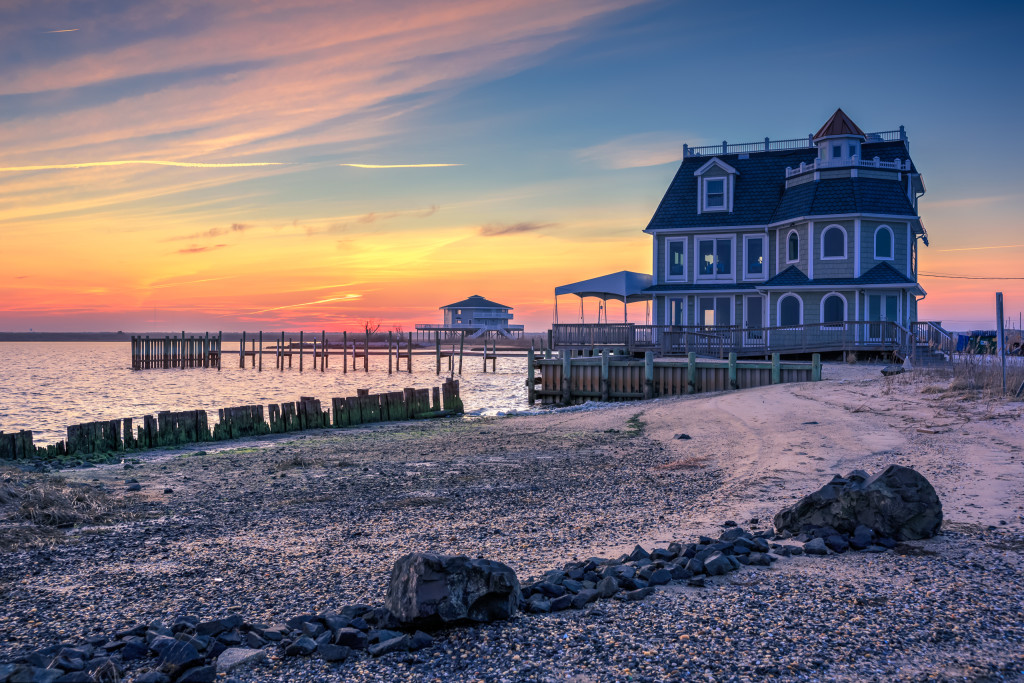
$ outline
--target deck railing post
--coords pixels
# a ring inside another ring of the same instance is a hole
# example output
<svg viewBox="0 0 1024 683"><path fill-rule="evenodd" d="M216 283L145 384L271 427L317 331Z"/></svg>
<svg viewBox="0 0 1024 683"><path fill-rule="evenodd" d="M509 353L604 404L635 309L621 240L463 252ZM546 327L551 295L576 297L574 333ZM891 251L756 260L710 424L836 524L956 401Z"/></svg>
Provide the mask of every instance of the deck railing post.
<svg viewBox="0 0 1024 683"><path fill-rule="evenodd" d="M772 354L772 367L771 371L772 375L772 384L777 384L781 383L781 367L780 354L777 352Z"/></svg>
<svg viewBox="0 0 1024 683"><path fill-rule="evenodd" d="M644 381L644 399L650 399L654 397L654 355L652 351L646 351L644 357L645 378Z"/></svg>
<svg viewBox="0 0 1024 683"><path fill-rule="evenodd" d="M528 373L527 383L528 403L530 405L534 405L536 397L535 394L536 390L535 386L535 353L532 341L527 355Z"/></svg>
<svg viewBox="0 0 1024 683"><path fill-rule="evenodd" d="M695 393L697 388L696 381L697 376L696 357L697 353L692 351L687 354L687 384L686 393L689 394Z"/></svg>
<svg viewBox="0 0 1024 683"><path fill-rule="evenodd" d="M819 353L814 353L812 356L812 375L811 377L812 381L821 381L821 357Z"/></svg>
<svg viewBox="0 0 1024 683"><path fill-rule="evenodd" d="M737 378L737 354L734 352L730 352L728 359L728 375L729 387L734 390L739 388Z"/></svg>

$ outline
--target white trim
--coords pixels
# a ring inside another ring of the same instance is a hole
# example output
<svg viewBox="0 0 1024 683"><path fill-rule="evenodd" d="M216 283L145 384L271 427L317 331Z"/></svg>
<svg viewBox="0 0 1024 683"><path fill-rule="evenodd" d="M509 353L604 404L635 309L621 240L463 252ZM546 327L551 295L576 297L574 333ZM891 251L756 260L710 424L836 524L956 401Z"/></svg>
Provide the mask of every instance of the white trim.
<svg viewBox="0 0 1024 683"><path fill-rule="evenodd" d="M694 172L693 176L702 176L713 167L716 166L730 175L739 175L739 172L733 167L724 162L717 157L713 157Z"/></svg>
<svg viewBox="0 0 1024 683"><path fill-rule="evenodd" d="M694 247L693 251L694 257L694 283L715 281L718 282L737 282L737 271L736 234L734 233L727 237L719 235L694 235L693 241ZM702 239L715 242L714 247L715 263L718 264L717 255L717 240L728 239L731 243L730 273L728 277L720 277L716 274L710 275L702 275L700 265L700 251L699 244Z"/></svg>
<svg viewBox="0 0 1024 683"><path fill-rule="evenodd" d="M919 287L918 283L911 282L907 283L861 284L852 282L846 283L817 284L811 282L806 285L801 285L801 291L830 291L830 289L839 286L863 289L889 289L893 290L902 289L912 290ZM774 291L782 291L791 285L774 286L758 285L757 290Z"/></svg>
<svg viewBox="0 0 1024 683"><path fill-rule="evenodd" d="M692 234L696 231L707 232L729 232L749 230L766 230L770 227L765 224L756 224L752 225L705 226L697 226L681 228L654 228L656 229L645 228L643 232L649 234L662 234L666 235L681 234ZM787 225L793 221L786 221Z"/></svg>
<svg viewBox="0 0 1024 683"><path fill-rule="evenodd" d="M768 261L767 257L768 237L766 234L743 234L743 252L741 260L744 281L763 281L767 279ZM762 272L758 274L747 273L748 257L747 259L748 242L755 239L761 240L762 244Z"/></svg>
<svg viewBox="0 0 1024 683"><path fill-rule="evenodd" d="M849 318L849 303L844 295L837 291L831 291L820 298L819 324L827 324L824 320L824 304L826 300L832 296L839 296L843 301L843 317L841 321L836 321L836 325L840 322L847 322Z"/></svg>
<svg viewBox="0 0 1024 683"><path fill-rule="evenodd" d="M798 325L804 325L804 303L802 297L794 291L789 291L780 295L776 304L777 311L776 324L778 326L783 326L781 319L781 303L786 297L793 296L798 300L800 304Z"/></svg>
<svg viewBox="0 0 1024 683"><path fill-rule="evenodd" d="M895 259L895 237L894 232L891 227L885 224L878 225L873 234L873 253L875 261L890 261ZM883 229L889 232L890 238L890 256L886 257L880 257L877 248L877 238L879 231L883 230Z"/></svg>
<svg viewBox="0 0 1024 683"><path fill-rule="evenodd" d="M673 237L664 239L665 247L665 259L664 280L666 283L673 282L683 282L687 281L688 268L685 260L688 253L688 238L684 236L682 237ZM682 243L683 247L683 256L682 260L683 274L674 276L671 272L671 252L670 243Z"/></svg>
<svg viewBox="0 0 1024 683"><path fill-rule="evenodd" d="M810 280L814 280L814 251L813 247L814 241L814 229L815 221L809 221L808 226L808 271L807 275Z"/></svg>
<svg viewBox="0 0 1024 683"><path fill-rule="evenodd" d="M845 228L841 225L833 223L826 226L822 231L820 237L820 260L844 260L848 258L848 234ZM827 232L834 228L841 230L843 235L843 252L842 256L825 256L824 243L824 238Z"/></svg>
<svg viewBox="0 0 1024 683"><path fill-rule="evenodd" d="M731 175L726 176L700 177L698 181L700 190L698 199L699 203L699 208L698 213L731 212L731 206L732 204L730 196L731 190ZM709 207L707 203L708 193L707 184L712 181L722 181L723 185L723 203L721 207Z"/></svg>
<svg viewBox="0 0 1024 683"><path fill-rule="evenodd" d="M798 230L795 228L791 228L787 234L785 242L786 256L786 263L787 265L799 263L800 259L800 238ZM790 260L789 249L790 235L792 235L795 234L797 238L797 258L794 260Z"/></svg>
<svg viewBox="0 0 1024 683"><path fill-rule="evenodd" d="M854 277L860 277L861 273L861 243L862 239L861 228L861 221L859 218L854 220Z"/></svg>
<svg viewBox="0 0 1024 683"><path fill-rule="evenodd" d="M911 277L911 256L909 246L909 244L912 238L912 230L910 222L908 220L907 225L907 240L908 244L907 255L907 268L906 272L908 277ZM893 245L893 253L895 256L895 242ZM912 277L916 280L917 278L916 273Z"/></svg>
<svg viewBox="0 0 1024 683"><path fill-rule="evenodd" d="M854 320L860 322L860 311L859 309L862 292L856 289L854 292L855 309L854 316ZM854 340L858 342L860 338L859 334L860 326L856 325L854 328Z"/></svg>
<svg viewBox="0 0 1024 683"><path fill-rule="evenodd" d="M798 223L811 218L821 221L828 220L843 220L848 219L863 218L875 220L884 220L900 222L905 221L921 221L920 217L915 215L876 214L861 213L853 213L849 214L827 214L807 216L797 216L774 222L769 224L768 227L784 227L789 224L796 222Z"/></svg>

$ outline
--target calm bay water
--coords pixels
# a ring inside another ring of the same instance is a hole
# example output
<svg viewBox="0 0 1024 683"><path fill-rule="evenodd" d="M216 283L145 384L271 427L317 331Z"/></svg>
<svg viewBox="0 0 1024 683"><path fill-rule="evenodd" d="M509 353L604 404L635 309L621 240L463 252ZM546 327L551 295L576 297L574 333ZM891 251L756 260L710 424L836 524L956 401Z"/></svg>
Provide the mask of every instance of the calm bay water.
<svg viewBox="0 0 1024 683"><path fill-rule="evenodd" d="M66 437L66 425L102 420L142 416L164 410L207 409L211 424L216 422L218 408L241 405L277 403L296 400L301 396L314 396L329 407L330 397L355 395L356 389L365 388L374 393L397 390L407 387L426 388L442 384L434 371L434 356L413 356L413 373L387 374L387 356L370 356L370 372L357 371L342 372L341 356L330 358L334 365L324 372L307 370L299 374L297 357L291 370L275 371L273 355L264 356L264 372L238 367L237 356L225 355L221 371L206 369L130 370L130 344L123 342L4 342L0 344L0 431L33 430L36 444L53 443ZM526 408L525 358L498 358L497 373L482 373L480 357L466 357L459 385L467 414L486 415ZM225 350L238 349L238 345L225 344Z"/></svg>

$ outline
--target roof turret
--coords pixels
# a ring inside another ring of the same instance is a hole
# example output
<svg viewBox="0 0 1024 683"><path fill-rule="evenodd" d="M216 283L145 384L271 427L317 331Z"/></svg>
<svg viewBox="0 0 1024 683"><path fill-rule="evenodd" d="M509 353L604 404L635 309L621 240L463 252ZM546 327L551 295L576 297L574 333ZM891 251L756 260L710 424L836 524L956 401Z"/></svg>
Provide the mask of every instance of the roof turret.
<svg viewBox="0 0 1024 683"><path fill-rule="evenodd" d="M830 118L813 137L814 142L825 138L836 137L860 137L862 140L866 138L865 134L848 116L841 108L838 108Z"/></svg>

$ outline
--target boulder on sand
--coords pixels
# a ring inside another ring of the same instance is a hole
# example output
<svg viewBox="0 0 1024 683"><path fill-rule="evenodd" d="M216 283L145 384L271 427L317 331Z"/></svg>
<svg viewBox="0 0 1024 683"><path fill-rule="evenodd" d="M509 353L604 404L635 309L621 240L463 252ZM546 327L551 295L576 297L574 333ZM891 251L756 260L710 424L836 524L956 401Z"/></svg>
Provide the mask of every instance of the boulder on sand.
<svg viewBox="0 0 1024 683"><path fill-rule="evenodd" d="M471 559L465 556L448 556L429 553L412 553L404 556L395 563L391 574L385 605L402 625L437 626L461 622L488 622L508 618L514 614L523 601L519 580L511 568L501 563L483 559Z"/></svg>
<svg viewBox="0 0 1024 683"><path fill-rule="evenodd" d="M938 532L943 519L941 503L933 487L924 476L914 470L898 465L891 465L883 471L871 477L859 470L851 473L845 478L837 477L820 489L779 512L774 519L776 530L797 533L806 526L831 527L844 534L853 534L860 524L874 531L879 535L900 540L914 540L931 537Z"/></svg>

